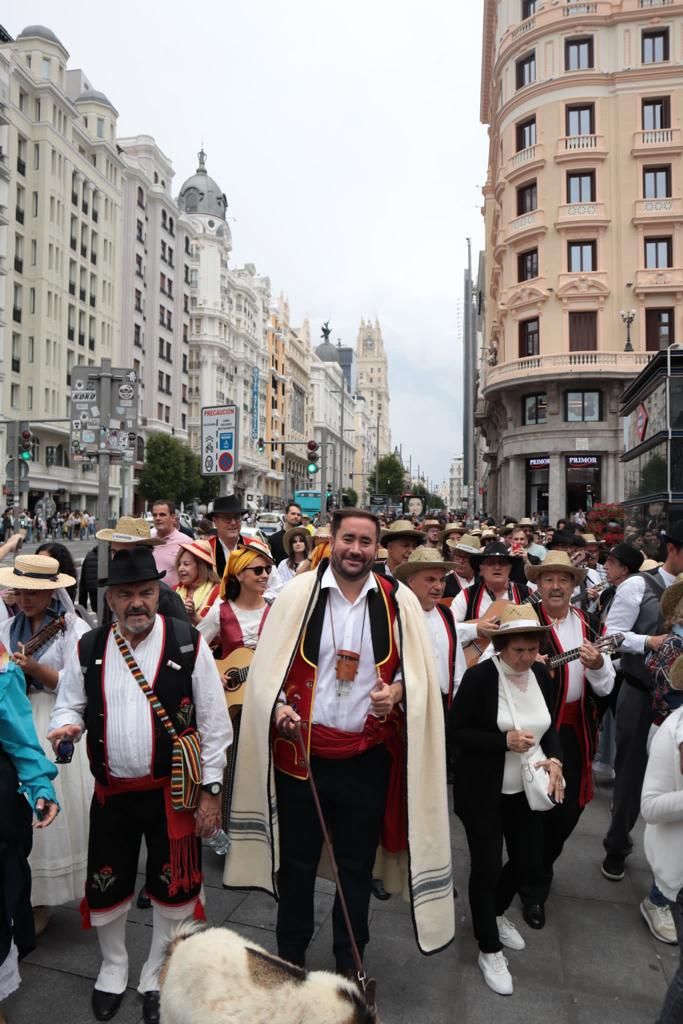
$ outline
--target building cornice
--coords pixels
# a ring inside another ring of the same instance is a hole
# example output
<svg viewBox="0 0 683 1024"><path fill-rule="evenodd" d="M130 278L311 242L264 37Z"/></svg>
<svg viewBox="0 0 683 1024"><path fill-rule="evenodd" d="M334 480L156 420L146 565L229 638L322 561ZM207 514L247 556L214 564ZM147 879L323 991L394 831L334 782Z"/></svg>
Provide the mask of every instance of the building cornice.
<svg viewBox="0 0 683 1024"><path fill-rule="evenodd" d="M480 99L480 121L484 124L490 124L491 93L494 71L496 18L497 0L484 0L481 70Z"/></svg>

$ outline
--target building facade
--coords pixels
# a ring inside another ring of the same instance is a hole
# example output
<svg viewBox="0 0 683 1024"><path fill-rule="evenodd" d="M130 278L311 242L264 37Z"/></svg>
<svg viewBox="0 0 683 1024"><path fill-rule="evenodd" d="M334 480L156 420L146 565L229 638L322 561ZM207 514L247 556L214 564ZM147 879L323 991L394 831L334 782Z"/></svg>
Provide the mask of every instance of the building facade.
<svg viewBox="0 0 683 1024"><path fill-rule="evenodd" d="M455 456L451 462L449 475L448 488L447 504L450 510L455 511L463 510L466 506L463 489L463 456Z"/></svg>
<svg viewBox="0 0 683 1024"><path fill-rule="evenodd" d="M625 384L646 365L652 353L672 343L683 328L683 184L682 141L683 85L679 70L683 52L683 3L658 0L603 0L542 4L529 0L485 0L480 119L490 127L489 165L485 190L486 250L486 313L477 420L488 442L488 508L495 516L547 511L551 520L602 501L622 498L623 429L619 415L619 398Z"/></svg>
<svg viewBox="0 0 683 1024"><path fill-rule="evenodd" d="M9 205L10 183L10 171L8 158L10 102L10 66L7 54L0 50L0 395L4 395L5 361L6 343L8 326L7 293L6 289L7 277L8 230L10 215ZM5 468L7 461L7 434L6 423L0 418L0 481L6 497L10 490L5 479ZM10 41L0 26L0 43Z"/></svg>
<svg viewBox="0 0 683 1024"><path fill-rule="evenodd" d="M285 495L285 462L286 408L289 401L288 383L286 373L286 354L287 334L289 327L289 305L281 292L279 299L271 303L268 322L267 337L269 366L266 399L266 449L269 465L266 481L264 503L267 508L278 508L282 506Z"/></svg>
<svg viewBox="0 0 683 1024"><path fill-rule="evenodd" d="M95 510L98 490L95 464L70 462L69 442L69 388L73 367L99 365L101 358L113 358L118 350L120 335L119 256L124 162L116 147L117 112L106 96L95 90L82 70L68 70L68 52L51 30L37 25L24 29L14 41L0 45L0 51L10 69L9 124L5 165L10 171L7 236L6 295L12 302L11 320L7 317L5 377L2 386L2 412L11 419L30 421L34 435L33 460L29 466L28 490L22 494L22 505L32 508L37 500L48 495L59 506ZM119 496L118 471L111 473L110 513L117 514Z"/></svg>
<svg viewBox="0 0 683 1024"><path fill-rule="evenodd" d="M381 328L378 320L374 322L361 320L356 346L356 393L364 397L369 417L375 421L375 428L379 441L379 456L391 454L390 402L388 378L388 361L384 346Z"/></svg>
<svg viewBox="0 0 683 1024"><path fill-rule="evenodd" d="M358 496L358 506L363 507L369 505L369 495L368 482L374 483L371 477L377 463L377 442L376 417L372 417L369 412L367 400L361 395L356 394L354 398L354 435L355 453L352 486Z"/></svg>
<svg viewBox="0 0 683 1024"><path fill-rule="evenodd" d="M285 407L285 501L291 498L297 490L307 489L311 484L307 469L307 457L306 442L313 439L313 405L310 387L310 375L312 355L309 320L305 319L301 327L293 328L289 325L289 304L281 310L283 317L286 309L286 322L282 324L285 332L285 373L289 397Z"/></svg>
<svg viewBox="0 0 683 1024"><path fill-rule="evenodd" d="M351 486L355 460L354 427L354 401L346 388L343 369L337 360L329 357L326 348L335 350L334 345L318 345L311 362L310 382L313 410L313 438L327 448L321 459L321 471L309 483L338 496L339 491ZM326 478L323 478L323 461L326 469Z"/></svg>

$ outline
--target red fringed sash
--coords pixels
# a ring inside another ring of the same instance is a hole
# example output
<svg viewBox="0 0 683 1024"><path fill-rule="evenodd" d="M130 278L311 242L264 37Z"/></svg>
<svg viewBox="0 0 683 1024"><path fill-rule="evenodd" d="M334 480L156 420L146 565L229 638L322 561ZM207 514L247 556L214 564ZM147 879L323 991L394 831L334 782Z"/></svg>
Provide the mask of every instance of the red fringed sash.
<svg viewBox="0 0 683 1024"><path fill-rule="evenodd" d="M577 735L581 754L581 775L579 791L579 805L582 809L591 801L594 795L592 776L592 768L588 740L582 712L582 702L579 700L563 704L559 725L571 727Z"/></svg>

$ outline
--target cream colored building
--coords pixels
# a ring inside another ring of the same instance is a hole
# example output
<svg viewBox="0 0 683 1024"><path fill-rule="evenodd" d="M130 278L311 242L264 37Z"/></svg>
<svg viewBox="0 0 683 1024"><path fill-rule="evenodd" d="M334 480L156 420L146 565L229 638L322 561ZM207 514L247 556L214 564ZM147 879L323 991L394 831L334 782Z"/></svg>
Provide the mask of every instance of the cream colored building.
<svg viewBox="0 0 683 1024"><path fill-rule="evenodd" d="M5 377L2 386L2 411L8 418L30 420L35 439L26 505L48 494L59 506L95 508L97 497L97 467L69 462L69 424L56 421L69 417L69 388L72 370L77 365L98 365L103 357L115 359L120 339L119 252L121 226L123 161L116 147L117 112L106 96L94 90L82 70L68 70L68 51L50 29L31 25L14 40L0 45L0 56L10 64L10 97L5 112L10 122L5 159L0 162L10 169L6 290L7 310ZM116 515L119 495L118 471L111 473L110 512Z"/></svg>
<svg viewBox="0 0 683 1024"><path fill-rule="evenodd" d="M285 501L290 500L296 490L308 489L311 485L307 469L308 464L306 443L313 438L313 404L310 383L312 352L309 320L305 319L301 327L295 328L285 325L285 374L287 383L288 397L285 407L285 430L287 441L285 445ZM288 324L289 316L289 307L287 303L286 310Z"/></svg>
<svg viewBox="0 0 683 1024"><path fill-rule="evenodd" d="M378 319L374 323L361 319L356 346L356 392L366 400L368 414L375 422L375 430L379 437L379 456L391 454L390 399L388 377L388 361L384 346L381 328Z"/></svg>
<svg viewBox="0 0 683 1024"><path fill-rule="evenodd" d="M367 399L357 394L354 398L354 435L355 453L352 486L358 496L358 507L363 507L369 504L368 482L377 462L377 427L376 416L370 416Z"/></svg>
<svg viewBox="0 0 683 1024"><path fill-rule="evenodd" d="M269 471L266 477L265 496L264 504L270 508L279 508L283 505L285 486L285 471L286 410L289 399L286 371L286 345L289 326L289 305L281 292L279 299L271 303L267 332L269 367L266 397L266 454L269 464Z"/></svg>
<svg viewBox="0 0 683 1024"><path fill-rule="evenodd" d="M6 283L7 276L8 228L10 217L9 204L10 182L10 173L8 157L9 125L9 107L10 67L7 55L0 50L0 396L4 393L6 341L8 336L8 317ZM0 485L5 486L4 474L7 460L6 423L0 418ZM4 499L0 497L0 508L4 510L5 504ZM2 37L0 28L0 42Z"/></svg>
<svg viewBox="0 0 683 1024"><path fill-rule="evenodd" d="M324 491L327 486L333 495L338 495L340 487L344 489L352 485L356 447L354 441L354 400L347 390L342 367L334 356L335 347L327 341L317 347L311 361L310 377L313 411L313 437L321 444L326 444L326 480L323 476L321 456L321 471L311 481L311 487Z"/></svg>
<svg viewBox="0 0 683 1024"><path fill-rule="evenodd" d="M454 456L451 462L447 492L445 499L449 509L454 511L464 509L465 505L463 489L463 455Z"/></svg>
<svg viewBox="0 0 683 1024"><path fill-rule="evenodd" d="M551 520L598 502L622 498L623 429L617 412L624 383L645 366L652 352L673 342L683 331L683 141L681 123L683 112L683 3L673 0L606 0L535 3L531 0L485 0L480 119L490 127L489 165L485 190L486 249L485 330L476 419L488 442L488 509L495 515L519 515L547 509ZM629 339L620 311L636 313Z"/></svg>

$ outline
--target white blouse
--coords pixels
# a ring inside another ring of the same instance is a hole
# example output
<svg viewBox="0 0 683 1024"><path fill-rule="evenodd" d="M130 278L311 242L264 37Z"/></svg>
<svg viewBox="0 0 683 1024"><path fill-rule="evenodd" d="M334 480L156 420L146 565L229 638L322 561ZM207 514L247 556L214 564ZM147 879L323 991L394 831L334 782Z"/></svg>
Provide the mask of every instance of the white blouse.
<svg viewBox="0 0 683 1024"><path fill-rule="evenodd" d="M515 681L523 680L522 675L513 672L501 659L501 667L506 674L520 730L533 732L536 747L539 745L542 737L551 725L551 716L539 685L532 671L528 670L526 688L524 692ZM523 791L521 754L513 751L506 751L502 790L503 794L514 794ZM506 694L499 682L497 723L500 731L504 733L515 729Z"/></svg>

